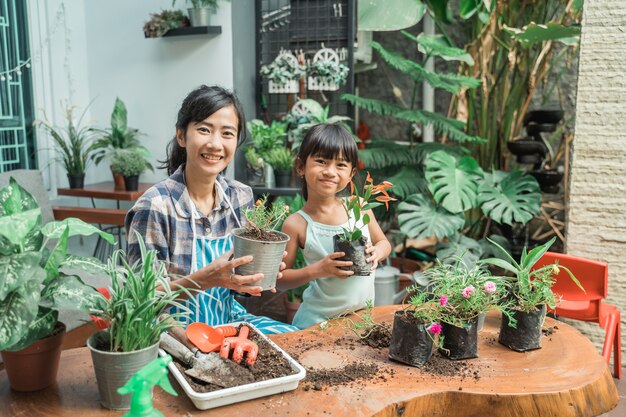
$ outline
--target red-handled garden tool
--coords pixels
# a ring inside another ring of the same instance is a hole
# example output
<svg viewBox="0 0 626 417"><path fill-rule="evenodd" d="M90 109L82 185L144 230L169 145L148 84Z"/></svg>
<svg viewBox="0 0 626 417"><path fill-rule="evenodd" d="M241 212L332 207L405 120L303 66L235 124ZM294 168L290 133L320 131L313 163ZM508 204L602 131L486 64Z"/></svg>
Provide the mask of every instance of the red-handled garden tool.
<svg viewBox="0 0 626 417"><path fill-rule="evenodd" d="M248 339L250 329L246 326L242 326L239 332L239 335L235 337L226 337L223 341L220 352L220 357L227 359L229 356L231 348L233 351L232 360L237 363L241 363L244 353L247 352L247 358L246 363L250 366L254 365L258 354L258 346L252 341Z"/></svg>
<svg viewBox="0 0 626 417"><path fill-rule="evenodd" d="M90 314L89 316L91 317L95 324L98 329L99 330L103 330L107 329L110 325L108 321L103 318L95 316ZM107 288L97 288L97 291L100 293L108 300L111 298L110 294Z"/></svg>
<svg viewBox="0 0 626 417"><path fill-rule="evenodd" d="M200 322L191 323L186 329L185 333L187 337L200 351L205 353L218 351L222 345L225 337L229 337L237 335L237 328L233 326L224 326L215 328Z"/></svg>

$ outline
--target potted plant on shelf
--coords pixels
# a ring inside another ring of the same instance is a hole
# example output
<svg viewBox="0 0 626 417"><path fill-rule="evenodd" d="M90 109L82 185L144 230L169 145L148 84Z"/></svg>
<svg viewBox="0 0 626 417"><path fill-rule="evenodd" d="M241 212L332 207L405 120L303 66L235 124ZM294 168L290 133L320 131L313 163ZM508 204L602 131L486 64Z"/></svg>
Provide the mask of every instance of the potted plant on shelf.
<svg viewBox="0 0 626 417"><path fill-rule="evenodd" d="M557 298L551 289L555 282L554 276L562 269L566 271L575 284L584 292L585 291L576 277L566 267L555 264L550 264L538 269L533 269L534 266L548 250L555 241L556 236L546 243L535 248L528 253L524 247L519 263L498 243L490 241L506 256L507 260L496 258L485 259L481 262L499 267L514 274L510 288L509 298L513 303L512 316L503 315L499 338L499 342L513 350L524 351L541 348L541 330L546 314L546 306L554 309L557 303Z"/></svg>
<svg viewBox="0 0 626 417"><path fill-rule="evenodd" d="M288 148L283 146L272 149L268 152L265 158L265 161L272 166L274 172L276 184L277 187L288 187L290 183L294 164L294 156Z"/></svg>
<svg viewBox="0 0 626 417"><path fill-rule="evenodd" d="M269 125L258 119L255 119L246 124L251 134L251 140L246 149L253 148L258 156L263 160L263 166L264 184L267 188L275 186L275 180L272 166L267 163L267 156L271 150L277 147L284 147L286 138L286 128L285 124L277 121L273 121Z"/></svg>
<svg viewBox="0 0 626 417"><path fill-rule="evenodd" d="M149 151L139 142L138 138L141 134L138 129L130 128L127 123L127 109L123 101L117 98L111 116L111 126L100 139L96 140L93 147L94 151L92 157L96 165L106 159L112 160L118 150L123 149L137 149L141 151L143 155L142 160L146 161L146 159L149 155ZM122 173L112 169L116 190L125 190L124 179ZM152 169L152 165L148 164L147 167Z"/></svg>
<svg viewBox="0 0 626 417"><path fill-rule="evenodd" d="M393 360L413 366L419 367L426 363L432 354L434 339L441 331L442 327L438 322L438 301L433 301L429 293L421 291L412 296L407 307L395 312L389 349L389 358ZM411 291L419 289L414 286ZM442 347L440 342L438 347ZM439 342L443 341L439 338Z"/></svg>
<svg viewBox="0 0 626 417"><path fill-rule="evenodd" d="M270 93L297 93L299 90L298 82L300 78L304 76L306 72L306 67L300 64L295 56L290 51L281 50L278 55L271 64L262 66L260 72L263 77L268 80L268 88Z"/></svg>
<svg viewBox="0 0 626 417"><path fill-rule="evenodd" d="M342 233L334 236L334 252L344 252L346 255L338 260L352 261L354 265L347 267L341 269L354 271L355 276L369 276L371 273L371 265L366 263L367 255L365 251L367 242L366 238L363 236L362 229L368 225L370 221L370 216L364 212L374 208L383 204L388 208L388 203L395 200L395 198L390 197L387 191L393 185L389 182L385 181L377 185L373 185L373 180L368 173L361 193L355 185L353 181L350 181L351 195L347 200L343 200L343 206L348 216L348 227L344 227Z"/></svg>
<svg viewBox="0 0 626 417"><path fill-rule="evenodd" d="M145 38L156 38L164 36L169 30L181 27L188 27L190 24L189 19L179 10L164 10L159 13L154 13L150 14L150 20L144 23L143 29Z"/></svg>
<svg viewBox="0 0 626 417"><path fill-rule="evenodd" d="M133 148L131 149L121 149L115 152L111 164L111 170L116 173L123 175L125 186L125 190L130 191L135 191L138 189L139 179L139 175L149 168L153 168L145 158L144 153L139 149Z"/></svg>
<svg viewBox="0 0 626 417"><path fill-rule="evenodd" d="M265 290L275 288L277 276L285 248L290 237L286 234L275 230L289 213L289 207L273 204L269 209L266 205L267 201L267 195L257 200L253 208L245 210L245 215L247 222L244 227L234 229L232 233L234 241L234 258L251 255L255 258L250 263L236 267L236 273L240 275L251 275L262 273L265 277L260 281L249 285L260 286Z"/></svg>
<svg viewBox="0 0 626 417"><path fill-rule="evenodd" d="M92 357L102 406L114 410L129 409L131 397L118 394L118 388L122 387L135 373L157 357L160 335L177 322L160 317L174 306L183 312L168 316L175 319L184 318L189 310L176 300L183 294L190 296L189 290L181 288L175 290L170 287L165 262L158 259L155 250L147 250L141 236L137 234L141 256L132 266L127 261L124 252L120 250L114 252L108 263L107 272L111 278L111 286L108 299L101 309L93 311L94 316L107 323L108 328L92 335L87 342Z"/></svg>
<svg viewBox="0 0 626 417"><path fill-rule="evenodd" d="M346 82L349 72L349 68L339 62L339 58L337 54L334 50L327 48L322 48L315 54L312 62L307 69L308 79L308 89L322 91L336 91Z"/></svg>
<svg viewBox="0 0 626 417"><path fill-rule="evenodd" d="M248 177L248 181L250 185L263 185L263 175L264 161L253 147L247 147L244 152L244 156L246 161Z"/></svg>
<svg viewBox="0 0 626 417"><path fill-rule="evenodd" d="M429 291L439 303L439 319L442 325L443 342L440 351L452 360L473 358L478 356L477 333L479 315L493 309L502 311L504 315L510 315L508 304L504 301L506 297L506 289L503 281L496 277L492 277L488 270L477 266L469 268L460 260L455 263L443 263L439 262L432 268L427 270L423 273L429 280Z"/></svg>
<svg viewBox="0 0 626 417"><path fill-rule="evenodd" d="M8 185L0 189L0 288L0 350L5 364L10 385L17 391L33 391L43 389L55 382L59 361L62 341L65 333L65 325L58 321L58 309L89 311L102 305L103 299L96 290L82 281L78 276L66 273L63 268L82 269L92 273L104 271L104 266L97 259L69 255L67 250L69 236L86 236L96 233L112 244L113 236L79 220L71 218L42 225L41 210L33 196L20 186L12 177Z"/></svg>
<svg viewBox="0 0 626 417"><path fill-rule="evenodd" d="M188 8L189 18L193 27L210 26L210 16L216 14L218 7L218 0L188 0L189 3L191 3L192 7ZM172 2L175 4L176 0Z"/></svg>
<svg viewBox="0 0 626 417"><path fill-rule="evenodd" d="M87 109L82 113L77 122L74 121L73 116L74 107L67 107L65 111L67 123L67 127L63 128L53 126L48 120L37 120L33 123L42 129L51 136L56 145L55 150L58 156L56 159L62 163L66 171L70 188L77 189L83 188L84 182L85 172L89 164L94 150L94 139L98 129L88 126L80 126Z"/></svg>

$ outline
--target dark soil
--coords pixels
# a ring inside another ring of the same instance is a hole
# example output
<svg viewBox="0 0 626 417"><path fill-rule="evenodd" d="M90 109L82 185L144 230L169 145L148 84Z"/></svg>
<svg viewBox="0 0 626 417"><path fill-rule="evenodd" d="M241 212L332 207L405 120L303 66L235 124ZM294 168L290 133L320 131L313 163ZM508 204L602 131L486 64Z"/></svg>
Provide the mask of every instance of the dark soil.
<svg viewBox="0 0 626 417"><path fill-rule="evenodd" d="M391 325L388 323L379 323L374 326L370 331L364 331L362 334L362 338L358 340L361 343L380 350L381 349L390 347L391 335Z"/></svg>
<svg viewBox="0 0 626 417"><path fill-rule="evenodd" d="M558 330L558 326L556 324L555 326L542 328L542 332L544 336L549 336L553 334Z"/></svg>
<svg viewBox="0 0 626 417"><path fill-rule="evenodd" d="M367 276L371 275L371 270L372 264L365 262L368 256L365 251L367 242L366 238L362 236L358 241L347 241L341 240L341 235L336 235L333 237L334 249L335 252L344 252L345 256L341 258L337 258L337 260L346 261L352 261L353 265L351 266L339 267L340 269L348 271L353 271L355 276Z"/></svg>
<svg viewBox="0 0 626 417"><path fill-rule="evenodd" d="M433 352L433 354L429 360L419 369L423 372L431 375L445 377L460 377L462 380L468 378L473 378L476 380L480 380L480 374L479 370L475 368L473 364L467 361L459 360L454 361L446 358L438 352Z"/></svg>
<svg viewBox="0 0 626 417"><path fill-rule="evenodd" d="M320 390L325 386L331 386L349 383L363 379L372 379L372 377L379 373L380 368L375 364L368 364L359 362L357 363L349 364L343 367L317 370L311 370L307 369L307 375L305 379L306 384L303 388L307 391L311 389ZM386 375L379 375L378 377L386 380Z"/></svg>
<svg viewBox="0 0 626 417"><path fill-rule="evenodd" d="M291 366L286 358L263 339L251 328L250 339L259 346L259 350L256 362L253 366L249 366L245 363L246 359L245 354L240 367L249 369L254 376L254 382L262 381L281 377L297 373ZM194 391L201 393L216 391L222 389L220 386L204 382L191 377L184 373L186 366L174 359L175 365L181 372ZM241 385L248 383L242 381Z"/></svg>
<svg viewBox="0 0 626 417"><path fill-rule="evenodd" d="M259 241L270 242L276 242L285 241L285 236L275 231L264 231L259 229L249 228L240 233L239 236L245 238Z"/></svg>

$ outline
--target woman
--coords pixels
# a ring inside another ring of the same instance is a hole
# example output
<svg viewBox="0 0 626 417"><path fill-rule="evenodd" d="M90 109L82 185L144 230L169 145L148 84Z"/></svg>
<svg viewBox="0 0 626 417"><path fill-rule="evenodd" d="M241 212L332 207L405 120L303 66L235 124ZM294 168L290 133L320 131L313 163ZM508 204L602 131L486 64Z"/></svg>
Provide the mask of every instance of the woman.
<svg viewBox="0 0 626 417"><path fill-rule="evenodd" d="M134 232L136 231L144 238L147 248L156 250L159 258L168 262L168 272L184 276L173 283L191 288L198 286L204 291L186 302L192 313L188 322L200 321L213 326L235 321L248 321L267 334L281 333L296 330L295 327L266 318L249 314L234 298L235 291L259 296L262 290L261 286L247 286L260 280L263 274L240 276L233 273L234 267L253 261L251 256L230 260L232 243L231 230L241 226L245 209L252 207L253 197L251 188L221 175L233 158L238 147L244 140L245 120L240 103L234 94L218 86L201 86L190 93L183 102L178 114L175 138L169 143L165 167L170 177L147 190L129 212L126 218L129 258L133 262L139 258L139 246Z"/></svg>

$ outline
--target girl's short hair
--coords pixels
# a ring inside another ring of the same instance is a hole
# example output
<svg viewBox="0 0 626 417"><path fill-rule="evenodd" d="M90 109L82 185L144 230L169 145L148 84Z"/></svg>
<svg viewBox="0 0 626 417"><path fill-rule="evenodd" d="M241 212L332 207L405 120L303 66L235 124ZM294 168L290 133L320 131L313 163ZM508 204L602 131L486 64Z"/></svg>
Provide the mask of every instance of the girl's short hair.
<svg viewBox="0 0 626 417"><path fill-rule="evenodd" d="M346 128L338 124L319 124L314 126L308 131L303 140L299 150L298 157L302 164L305 165L309 156L319 156L326 159L343 159L352 164L352 168L356 169L358 161L358 151L354 137L351 134ZM307 184L303 177L302 184L302 194L305 199L308 199Z"/></svg>
<svg viewBox="0 0 626 417"><path fill-rule="evenodd" d="M185 135L188 125L192 122L198 123L202 121L224 107L233 106L238 119L237 126L237 146L239 146L245 141L246 135L246 123L243 108L236 95L232 92L220 86L209 86L203 85L190 92L184 100L179 110L176 124L176 128L181 130ZM160 169L167 169L168 176L173 174L180 166L186 162L186 149L178 144L176 135L167 146L167 156L165 161L161 161Z"/></svg>

